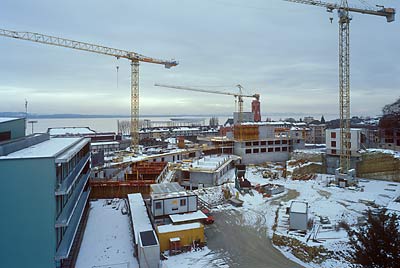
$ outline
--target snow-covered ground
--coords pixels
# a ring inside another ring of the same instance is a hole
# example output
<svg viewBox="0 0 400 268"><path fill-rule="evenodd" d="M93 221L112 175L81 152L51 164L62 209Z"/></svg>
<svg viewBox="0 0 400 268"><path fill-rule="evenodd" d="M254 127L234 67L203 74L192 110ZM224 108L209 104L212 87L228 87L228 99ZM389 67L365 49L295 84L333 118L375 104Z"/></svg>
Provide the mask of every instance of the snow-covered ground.
<svg viewBox="0 0 400 268"><path fill-rule="evenodd" d="M99 268L138 268L139 264L134 257L134 251L128 215L123 215L121 212L122 207L126 205L122 199L108 206L106 200L101 199L99 200L90 202L90 209L89 216L83 239L76 263L76 268L90 268L94 267Z"/></svg>
<svg viewBox="0 0 400 268"><path fill-rule="evenodd" d="M270 197L266 197L254 190L239 197L244 201L243 207L234 207L228 204L220 204L223 197L223 189L229 189L233 196L237 194L232 181L219 186L201 189L195 191L202 199L218 206L212 210L231 215L240 215L240 224L249 227L264 239L272 238L274 234L297 240L309 246L322 246L329 252L337 253L346 249L348 240L346 231L337 227L339 223L345 222L351 226L363 220L365 209L377 207L385 207L400 195L400 184L386 181L368 180L360 180L358 188L345 189L336 187L328 186L333 177L332 175L318 174L315 179L307 181L298 181L282 178L272 180L263 178L262 173L267 171L273 174L282 174L282 167L272 164L268 167L253 166L247 168L246 177L253 185L271 183L283 185L286 189L284 193ZM130 232L128 216L121 214L122 201L118 211L110 205L105 205L105 200L91 202L91 209L76 267L78 268L101 267L119 268L126 267L138 267L138 263L133 256L133 245ZM174 267L229 267L229 252L223 248L223 252L212 249L211 244L202 250L171 256L161 264L163 268ZM309 206L309 218L314 219L314 231L309 230L304 234L288 230L288 216L285 209L290 206L292 200L306 201ZM306 263L298 259L290 247L276 247L283 255L305 267L342 268L350 267L349 263L341 256L334 254L321 263ZM224 180L229 181L235 175L228 171ZM223 239L224 232L213 233ZM323 223L320 219L328 219L330 223ZM226 217L218 220L228 220Z"/></svg>
<svg viewBox="0 0 400 268"><path fill-rule="evenodd" d="M314 180L304 181L297 181L281 178L272 181L261 177L266 168L256 167L247 168L246 177L253 185L271 183L284 185L286 189L284 193L269 198L265 198L255 190L239 197L244 201L243 207L237 208L227 204L218 206L215 210L235 210L243 216L243 224L260 231L266 229L267 235L272 239L273 233L295 239L309 246L323 246L327 251L337 253L341 252L347 248L348 237L346 231L335 226L344 221L351 226L366 217L362 214L369 208L378 207L385 207L400 194L400 184L386 181L368 180L361 180L357 189L346 189L328 186L333 177L332 175L318 174ZM188 253L170 257L167 261L163 262L164 267L202 267L219 266L214 264L219 262L220 266L226 265L218 253L206 248L205 250L193 253ZM298 200L307 202L309 206L309 218L314 219L315 229L319 225L318 232L308 230L306 234L302 234L292 231L288 232L288 216L286 212L286 207L290 206L292 200ZM321 263L306 263L296 258L289 247L275 247L288 258L306 267L321 268L351 267L349 263L338 255L334 254ZM201 198L211 203L216 199L221 199L222 188L229 187L234 193L233 182L221 186L203 189L199 194ZM268 171L279 172L279 166L268 168ZM330 223L321 223L320 218L328 219Z"/></svg>

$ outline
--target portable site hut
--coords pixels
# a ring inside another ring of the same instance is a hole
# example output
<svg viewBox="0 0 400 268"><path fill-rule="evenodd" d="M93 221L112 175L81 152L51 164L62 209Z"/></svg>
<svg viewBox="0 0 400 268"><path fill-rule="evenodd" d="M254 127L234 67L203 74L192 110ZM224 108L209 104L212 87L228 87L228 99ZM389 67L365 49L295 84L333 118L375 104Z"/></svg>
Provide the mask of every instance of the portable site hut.
<svg viewBox="0 0 400 268"><path fill-rule="evenodd" d="M292 201L290 208L289 219L290 226L289 227L290 230L298 230L305 231L307 230L308 216L308 204L305 202L296 201Z"/></svg>
<svg viewBox="0 0 400 268"><path fill-rule="evenodd" d="M130 211L131 227L132 225L134 239L135 253L137 257L141 268L158 268L160 260L160 252L159 243L157 238L154 232L152 225L150 221L144 201L140 193L133 194L128 194L128 200Z"/></svg>
<svg viewBox="0 0 400 268"><path fill-rule="evenodd" d="M152 190L150 199L151 209L153 217L159 217L182 213L193 212L197 211L198 199L197 195L184 191L182 187L177 183L168 183L166 184L159 184L151 185L151 190Z"/></svg>
<svg viewBox="0 0 400 268"><path fill-rule="evenodd" d="M170 224L166 225L162 225L157 227L157 232L159 240L160 245L160 249L162 252L171 249L175 250L177 248L170 248L171 242L175 242L179 238L181 248L182 247L188 247L192 245L196 241L200 243L200 244L204 244L205 240L204 231L204 225L198 222L193 223L174 225Z"/></svg>

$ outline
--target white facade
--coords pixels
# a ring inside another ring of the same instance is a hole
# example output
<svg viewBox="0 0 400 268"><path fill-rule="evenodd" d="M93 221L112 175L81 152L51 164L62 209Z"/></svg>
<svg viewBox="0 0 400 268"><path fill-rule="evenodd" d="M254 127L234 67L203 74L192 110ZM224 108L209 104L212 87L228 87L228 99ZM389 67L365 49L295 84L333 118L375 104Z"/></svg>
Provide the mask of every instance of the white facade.
<svg viewBox="0 0 400 268"><path fill-rule="evenodd" d="M341 145L340 129L338 128L336 129L327 129L326 132L326 142L327 154L334 155L340 155L340 143ZM351 129L350 132L351 137L350 138L350 147L351 155L355 156L359 153L357 153L361 148L361 129Z"/></svg>
<svg viewBox="0 0 400 268"><path fill-rule="evenodd" d="M184 213L197 211L197 195L191 194L184 192L175 192L177 193L161 194L155 194L151 195L151 210L154 217L171 215L172 214Z"/></svg>
<svg viewBox="0 0 400 268"><path fill-rule="evenodd" d="M158 241L157 236L153 230L147 231L140 232L139 238L138 249L138 256L139 264L140 268L156 268L160 267L160 246Z"/></svg>

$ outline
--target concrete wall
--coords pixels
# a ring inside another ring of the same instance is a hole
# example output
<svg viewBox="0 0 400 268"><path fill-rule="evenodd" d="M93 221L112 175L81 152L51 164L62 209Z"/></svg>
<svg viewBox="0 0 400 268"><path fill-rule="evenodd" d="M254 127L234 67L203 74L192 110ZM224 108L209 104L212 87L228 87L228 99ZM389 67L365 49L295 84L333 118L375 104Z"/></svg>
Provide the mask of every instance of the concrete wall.
<svg viewBox="0 0 400 268"><path fill-rule="evenodd" d="M54 259L56 246L55 223L55 215L56 211L54 191L55 189L55 172L54 159L48 158L34 159L0 160L0 209L1 213L0 230L0 267L5 267L22 268L29 267L52 268L56 267Z"/></svg>
<svg viewBox="0 0 400 268"><path fill-rule="evenodd" d="M20 138L25 136L25 118L20 118L18 119L17 119L0 123L0 132L4 132L11 131L11 139L15 139Z"/></svg>
<svg viewBox="0 0 400 268"><path fill-rule="evenodd" d="M197 186L199 184L204 184L204 186L212 186L216 185L216 173L212 173L196 172L190 172L190 184L191 182L193 186Z"/></svg>

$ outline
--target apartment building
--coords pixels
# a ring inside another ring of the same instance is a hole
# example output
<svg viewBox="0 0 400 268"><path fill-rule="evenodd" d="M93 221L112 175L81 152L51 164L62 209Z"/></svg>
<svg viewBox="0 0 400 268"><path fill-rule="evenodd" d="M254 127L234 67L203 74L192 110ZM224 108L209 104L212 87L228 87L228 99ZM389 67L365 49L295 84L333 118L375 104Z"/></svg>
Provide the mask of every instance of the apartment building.
<svg viewBox="0 0 400 268"><path fill-rule="evenodd" d="M91 168L90 159L90 138L74 137L50 138L49 134L34 134L0 142L0 179L2 184L0 198L2 217L0 225L0 249L0 267L26 268L24 267L59 268L73 268L87 216L89 195L90 191L88 181Z"/></svg>

